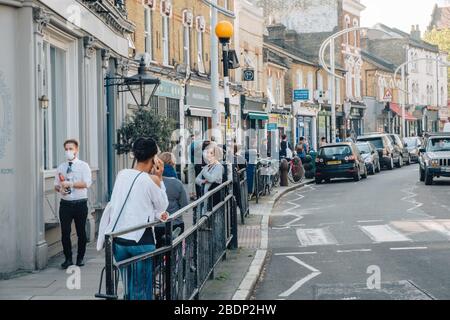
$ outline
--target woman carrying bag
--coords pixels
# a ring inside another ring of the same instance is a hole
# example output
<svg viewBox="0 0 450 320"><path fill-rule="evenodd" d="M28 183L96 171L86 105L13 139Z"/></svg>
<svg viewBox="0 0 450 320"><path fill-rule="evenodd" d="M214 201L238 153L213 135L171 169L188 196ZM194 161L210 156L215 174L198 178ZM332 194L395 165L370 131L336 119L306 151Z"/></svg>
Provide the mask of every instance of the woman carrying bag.
<svg viewBox="0 0 450 320"><path fill-rule="evenodd" d="M162 176L164 168L162 161L157 157L158 147L155 141L149 138L140 138L133 145L132 151L137 162L135 168L122 170L117 176L110 202L105 210L100 226L97 249L102 249L105 234L126 230L137 226L155 222L157 219L164 222L168 219L167 209L168 201ZM153 300L152 283L152 259L138 262L121 270L122 278L126 279L125 294L125 299L132 300ZM113 246L114 259L118 262L156 250L156 244L153 227L148 229L131 232L114 239Z"/></svg>

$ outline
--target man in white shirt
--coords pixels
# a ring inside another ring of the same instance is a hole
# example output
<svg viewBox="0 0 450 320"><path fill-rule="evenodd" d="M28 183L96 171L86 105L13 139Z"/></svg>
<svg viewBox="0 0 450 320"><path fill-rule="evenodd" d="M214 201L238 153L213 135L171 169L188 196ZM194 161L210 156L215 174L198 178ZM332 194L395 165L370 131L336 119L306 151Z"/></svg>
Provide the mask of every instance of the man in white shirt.
<svg viewBox="0 0 450 320"><path fill-rule="evenodd" d="M61 228L63 250L65 256L65 260L61 267L66 269L73 264L72 255L71 230L72 221L74 220L78 239L78 253L76 263L77 266L84 266L84 257L86 249L87 237L85 231L88 212L88 189L92 183L92 177L91 170L88 164L78 159L79 146L79 142L73 138L64 142L65 155L67 161L58 166L55 178L55 190L62 195L59 212Z"/></svg>

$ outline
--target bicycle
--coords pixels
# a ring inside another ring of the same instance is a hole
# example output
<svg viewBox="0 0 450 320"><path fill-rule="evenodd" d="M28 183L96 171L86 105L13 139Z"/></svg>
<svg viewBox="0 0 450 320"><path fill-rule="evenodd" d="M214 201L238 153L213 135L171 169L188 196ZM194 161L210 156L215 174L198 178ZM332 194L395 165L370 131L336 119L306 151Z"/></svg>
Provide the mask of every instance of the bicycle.
<svg viewBox="0 0 450 320"><path fill-rule="evenodd" d="M305 177L305 171L303 167L301 159L297 156L295 154L293 158L289 160L284 157L281 159L285 159L288 160L289 166L288 179L291 183L296 184L302 183Z"/></svg>

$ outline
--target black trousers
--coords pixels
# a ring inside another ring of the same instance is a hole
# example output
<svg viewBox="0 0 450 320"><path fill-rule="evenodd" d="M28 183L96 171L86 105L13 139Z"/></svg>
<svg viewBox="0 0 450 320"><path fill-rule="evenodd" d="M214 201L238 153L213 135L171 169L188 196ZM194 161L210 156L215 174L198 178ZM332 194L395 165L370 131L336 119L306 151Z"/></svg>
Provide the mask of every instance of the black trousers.
<svg viewBox="0 0 450 320"><path fill-rule="evenodd" d="M76 231L78 239L78 254L77 259L83 259L85 254L87 241L86 226L88 211L87 201L69 201L61 200L59 212L61 225L62 239L63 251L66 259L72 260L71 226L73 220L75 223Z"/></svg>

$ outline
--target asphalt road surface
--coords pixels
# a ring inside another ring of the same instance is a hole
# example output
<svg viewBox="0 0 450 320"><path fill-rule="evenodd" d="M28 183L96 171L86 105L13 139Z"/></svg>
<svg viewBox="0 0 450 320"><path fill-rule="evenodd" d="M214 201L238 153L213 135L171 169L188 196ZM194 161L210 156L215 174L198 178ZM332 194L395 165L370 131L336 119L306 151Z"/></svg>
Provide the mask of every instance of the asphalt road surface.
<svg viewBox="0 0 450 320"><path fill-rule="evenodd" d="M254 293L254 299L313 300L402 299L450 299L450 179L437 179L433 186L426 186L419 181L418 164L383 172L358 183L348 180L336 180L328 184L308 186L288 194L278 202L271 215L269 237L269 257Z"/></svg>

